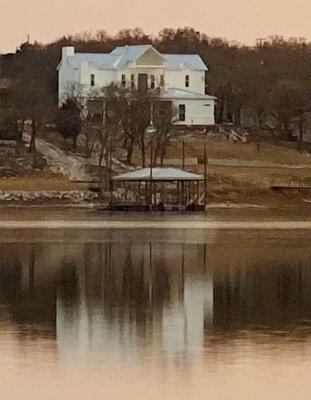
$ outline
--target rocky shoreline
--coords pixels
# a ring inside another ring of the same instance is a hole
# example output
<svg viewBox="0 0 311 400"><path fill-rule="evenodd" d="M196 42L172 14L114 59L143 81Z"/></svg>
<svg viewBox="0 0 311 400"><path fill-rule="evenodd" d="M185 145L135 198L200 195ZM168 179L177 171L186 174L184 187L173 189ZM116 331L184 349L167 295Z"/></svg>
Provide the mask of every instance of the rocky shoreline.
<svg viewBox="0 0 311 400"><path fill-rule="evenodd" d="M0 206L45 206L56 206L89 208L100 204L108 203L109 194L105 193L100 194L89 190L39 190L35 191L17 190L0 190ZM297 202L287 201L262 201L258 198L250 202L241 200L242 201L231 201L224 198L220 198L216 201L211 199L207 206L207 209L220 208L226 209L230 208L239 209L256 209L279 208L297 206ZM310 200L300 199L300 207L310 207Z"/></svg>
<svg viewBox="0 0 311 400"><path fill-rule="evenodd" d="M73 203L92 202L98 200L99 194L87 190L83 191L81 190L73 190L61 191L57 190L35 191L4 190L0 191L0 203L5 204L19 202L25 203L27 204L51 202L66 202Z"/></svg>

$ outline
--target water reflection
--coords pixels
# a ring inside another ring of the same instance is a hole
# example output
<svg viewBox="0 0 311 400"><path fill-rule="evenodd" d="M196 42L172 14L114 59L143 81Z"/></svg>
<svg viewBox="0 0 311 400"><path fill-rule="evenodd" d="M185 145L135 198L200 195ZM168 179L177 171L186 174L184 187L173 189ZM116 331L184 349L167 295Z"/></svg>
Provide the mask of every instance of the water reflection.
<svg viewBox="0 0 311 400"><path fill-rule="evenodd" d="M260 249L250 246L235 251L231 248L202 244L143 243L139 244L102 242L104 243L56 244L1 244L0 249L0 297L2 312L10 310L6 317L20 326L27 325L40 326L57 337L59 345L70 351L74 348L97 349L108 345L117 352L133 351L155 344L168 354L180 351L187 347L203 347L204 335L211 331L259 328L290 328L311 318L311 257L308 252L290 248L280 250L279 246L264 246Z"/></svg>
<svg viewBox="0 0 311 400"><path fill-rule="evenodd" d="M76 399L95 388L100 399L101 382L105 381L105 391L123 397L122 388L130 385L114 375L122 374L140 388L135 397L152 389L152 394L165 397L197 392L204 396L217 393L224 388L223 379L227 379L227 385L238 394L245 393L245 385L253 381L252 391L256 389L258 374L267 374L261 377L261 383L271 374L277 377L280 365L288 369L287 355L306 366L310 357L311 329L311 257L306 234L284 238L274 233L253 233L243 240L235 233L224 238L218 237L215 243L176 243L170 240L154 241L145 240L133 241L128 232L127 240L113 241L108 236L97 242L11 243L0 243L0 355L3 365L1 374L8 374L8 383L13 373L15 380L37 381L39 370L48 385L52 380L59 383L50 390L67 391L68 396L60 397L58 392L53 392L54 398L72 398L74 387ZM290 369L279 381L288 378L298 370L291 364ZM310 378L300 374L296 380L297 386ZM117 378L118 390L106 387ZM241 375L245 378L240 387L234 386ZM205 376L214 384L206 386ZM78 386L82 378L85 392ZM273 389L273 383L269 383L266 388Z"/></svg>

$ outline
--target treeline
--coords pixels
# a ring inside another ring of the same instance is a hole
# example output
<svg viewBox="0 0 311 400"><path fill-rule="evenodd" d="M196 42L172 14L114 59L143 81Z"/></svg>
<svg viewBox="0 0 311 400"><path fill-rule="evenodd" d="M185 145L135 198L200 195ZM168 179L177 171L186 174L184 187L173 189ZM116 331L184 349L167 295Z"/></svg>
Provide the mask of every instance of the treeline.
<svg viewBox="0 0 311 400"><path fill-rule="evenodd" d="M287 40L277 36L270 37L255 46L245 46L218 38L212 38L191 28L164 29L155 37L144 33L140 28L123 30L113 37L104 31L62 37L52 43L46 45L38 43L31 44L25 43L20 46L9 69L10 75L15 77L15 86L12 90L12 104L17 114L22 118L49 119L57 109L57 73L56 68L60 60L62 46L74 45L77 52L109 52L117 46L150 43L162 53L198 53L209 67L206 82L206 93L217 96L216 122L232 122L239 127L241 123L241 111L245 110L252 115L259 126L263 125L267 115L272 115L286 131L293 117L303 120L304 113L310 110L311 86L311 44L305 40L295 38Z"/></svg>

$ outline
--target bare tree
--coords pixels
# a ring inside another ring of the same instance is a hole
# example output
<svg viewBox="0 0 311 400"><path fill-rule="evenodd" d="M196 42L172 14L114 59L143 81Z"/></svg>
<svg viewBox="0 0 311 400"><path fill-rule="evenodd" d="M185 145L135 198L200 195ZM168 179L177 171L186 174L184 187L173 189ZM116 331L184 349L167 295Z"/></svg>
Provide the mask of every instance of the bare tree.
<svg viewBox="0 0 311 400"><path fill-rule="evenodd" d="M172 133L173 121L176 111L172 106L172 102L162 101L158 101L154 103L154 123L156 130L156 143L153 162L156 164L159 157L160 159L161 166L163 166L163 163L166 152L167 147L169 144Z"/></svg>
<svg viewBox="0 0 311 400"><path fill-rule="evenodd" d="M127 152L127 163L131 165L134 146L136 143L141 151L142 166L146 166L146 152L149 145L148 138L146 130L150 123L151 119L151 100L148 94L144 97L135 88L129 89L123 88L116 85L110 85L106 90L106 125L114 129L113 139L117 137L117 134L122 127L123 137L123 145Z"/></svg>
<svg viewBox="0 0 311 400"><path fill-rule="evenodd" d="M75 153L77 144L77 137L80 133L82 124L81 117L81 107L79 103L76 98L67 98L66 102L62 104L61 108L59 108L56 114L56 120L55 120L58 132L63 136L64 140L71 139L72 141L72 149Z"/></svg>

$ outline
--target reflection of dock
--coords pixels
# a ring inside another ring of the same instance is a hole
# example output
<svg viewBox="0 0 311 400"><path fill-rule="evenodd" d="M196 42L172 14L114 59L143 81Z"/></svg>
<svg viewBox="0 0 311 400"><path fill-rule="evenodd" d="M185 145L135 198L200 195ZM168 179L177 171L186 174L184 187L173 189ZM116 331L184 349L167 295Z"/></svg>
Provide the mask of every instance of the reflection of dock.
<svg viewBox="0 0 311 400"><path fill-rule="evenodd" d="M203 348L206 335L217 330L246 329L255 325L280 325L311 318L311 255L295 243L285 248L279 242L267 247L263 245L258 249L257 241L244 243L237 239L216 244L187 244L168 242L131 242L127 236L127 240L88 243L0 244L0 291L2 303L12 305L11 318L19 324L35 323L43 327L49 326L57 335L60 356L66 357L77 351L84 352L108 349L116 354L126 354L152 348L156 351L162 349L166 355L179 354L190 348Z"/></svg>
<svg viewBox="0 0 311 400"><path fill-rule="evenodd" d="M123 214L121 219L120 214L104 215L95 211L86 212L84 219L76 220L42 220L2 221L0 228L0 241L3 243L14 243L18 240L24 243L67 243L68 245L76 243L101 243L107 240L116 243L129 240L133 243L177 243L184 244L188 243L199 244L209 243L214 241L217 227L214 223L202 220L195 220L191 216L185 215L181 218L171 218L169 214L166 214L166 218L156 216L146 219L144 214L138 213L133 213L130 219Z"/></svg>
<svg viewBox="0 0 311 400"><path fill-rule="evenodd" d="M206 283L207 278L203 272L204 246L171 244L137 244L127 245L115 243L105 243L97 246L88 246L88 263L84 266L82 262L76 274L80 297L74 307L77 318L71 319L72 307L68 309L61 297L58 301L57 324L60 343L71 343L72 348L83 348L107 346L116 354L131 350L139 343L156 348L163 348L168 353L179 351L187 345L202 345L204 338L204 321L213 300L212 284ZM63 348L66 353L72 350Z"/></svg>

